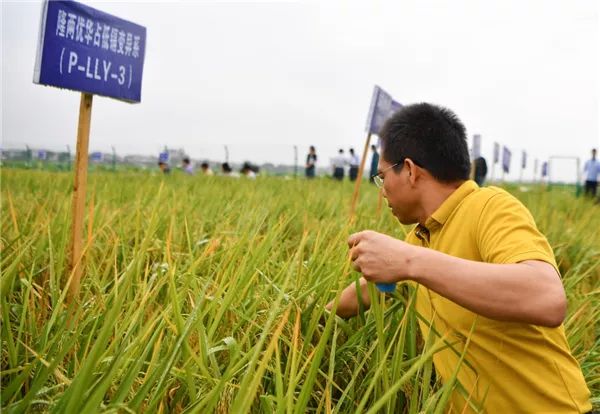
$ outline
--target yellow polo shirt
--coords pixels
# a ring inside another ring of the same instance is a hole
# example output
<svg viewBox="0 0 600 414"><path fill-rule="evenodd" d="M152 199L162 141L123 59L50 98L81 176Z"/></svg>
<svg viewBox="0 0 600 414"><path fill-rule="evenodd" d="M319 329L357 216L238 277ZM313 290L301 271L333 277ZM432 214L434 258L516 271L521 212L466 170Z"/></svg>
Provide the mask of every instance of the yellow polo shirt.
<svg viewBox="0 0 600 414"><path fill-rule="evenodd" d="M550 328L521 323L496 321L474 313L418 284L416 310L428 321L433 321L432 328L440 335L448 335L449 342L453 344L454 351L448 348L434 355L433 360L438 374L445 381L451 378L457 366L473 324L474 328L464 361L458 372L459 384L452 393L449 412L526 413L579 413L591 410L590 395L578 363L572 356L565 336L564 327ZM479 188L474 181L466 181L436 210L423 226L417 225L407 236L406 241L412 244L423 246L457 257L474 261L494 263L516 263L527 260L541 260L557 267L552 250L544 236L539 232L529 211L514 197L502 189L494 187ZM430 334L429 323L419 320L424 339Z"/></svg>

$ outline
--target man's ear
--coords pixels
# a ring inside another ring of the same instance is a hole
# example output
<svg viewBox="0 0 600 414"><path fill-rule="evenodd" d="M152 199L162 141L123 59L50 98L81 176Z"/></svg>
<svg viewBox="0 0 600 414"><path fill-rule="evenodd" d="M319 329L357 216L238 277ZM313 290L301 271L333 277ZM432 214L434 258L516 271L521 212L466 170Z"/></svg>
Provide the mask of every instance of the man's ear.
<svg viewBox="0 0 600 414"><path fill-rule="evenodd" d="M403 168L407 169L408 174L408 178L411 184L415 185L414 184L418 177L420 173L418 166L409 158L404 159L404 164Z"/></svg>

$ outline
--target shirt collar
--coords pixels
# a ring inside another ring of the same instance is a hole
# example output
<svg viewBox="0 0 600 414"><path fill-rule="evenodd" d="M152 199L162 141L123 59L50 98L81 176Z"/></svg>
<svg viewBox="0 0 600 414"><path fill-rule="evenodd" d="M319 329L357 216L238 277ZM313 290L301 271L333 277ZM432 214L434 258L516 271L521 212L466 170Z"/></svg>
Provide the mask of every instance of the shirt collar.
<svg viewBox="0 0 600 414"><path fill-rule="evenodd" d="M467 180L452 193L425 222L425 227L432 229L436 223L443 226L452 213L466 197L479 188L479 186L473 180Z"/></svg>

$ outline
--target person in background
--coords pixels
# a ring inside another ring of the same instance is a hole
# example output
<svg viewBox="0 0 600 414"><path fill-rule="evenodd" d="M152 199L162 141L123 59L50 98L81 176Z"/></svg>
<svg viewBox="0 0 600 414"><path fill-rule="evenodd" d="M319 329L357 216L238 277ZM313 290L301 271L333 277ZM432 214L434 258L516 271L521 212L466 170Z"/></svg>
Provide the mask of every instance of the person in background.
<svg viewBox="0 0 600 414"><path fill-rule="evenodd" d="M223 176L234 177L239 177L239 175L235 172L234 172L229 163L225 162L226 163L222 163L221 167L221 171Z"/></svg>
<svg viewBox="0 0 600 414"><path fill-rule="evenodd" d="M378 153L376 145L371 145L371 149L373 153L371 161L370 172L369 176L370 178L370 182L374 184L374 178L377 174L377 170L379 161L379 153Z"/></svg>
<svg viewBox="0 0 600 414"><path fill-rule="evenodd" d="M209 162L203 162L201 165L201 171L203 175L211 176L214 175L214 174L208 163Z"/></svg>
<svg viewBox="0 0 600 414"><path fill-rule="evenodd" d="M252 166L249 162L245 162L242 167L240 171L241 174L247 178L252 179L256 179L256 174L258 170L256 167Z"/></svg>
<svg viewBox="0 0 600 414"><path fill-rule="evenodd" d="M309 151L306 158L305 169L305 174L306 178L311 179L315 177L315 172L317 159L316 150L314 146L310 146Z"/></svg>
<svg viewBox="0 0 600 414"><path fill-rule="evenodd" d="M349 177L351 181L355 181L357 179L359 168L360 161L358 156L355 153L353 148L349 148L349 157L348 161L349 167Z"/></svg>
<svg viewBox="0 0 600 414"><path fill-rule="evenodd" d="M163 174L169 174L170 172L169 164L163 161L159 161L158 164L159 168Z"/></svg>
<svg viewBox="0 0 600 414"><path fill-rule="evenodd" d="M584 166L585 186L584 194L591 197L595 197L597 193L598 182L598 178L600 174L600 164L596 158L597 154L597 150L594 148L591 152L592 158L586 162Z"/></svg>
<svg viewBox="0 0 600 414"><path fill-rule="evenodd" d="M186 158L183 158L182 163L182 168L185 173L189 175L194 175L194 170L190 160L187 156Z"/></svg>
<svg viewBox="0 0 600 414"><path fill-rule="evenodd" d="M480 156L474 160L474 180L479 186L483 186L487 173L487 164L485 158Z"/></svg>
<svg viewBox="0 0 600 414"><path fill-rule="evenodd" d="M551 246L536 226L531 214L521 202L502 188L480 187L468 178L471 170L465 127L453 112L440 106L422 103L403 107L386 122L380 133L382 153L375 179L396 218L404 225L415 225L403 241L388 235L369 230L353 234L347 239L353 268L363 274L358 283L351 283L341 294L336 311L341 318L356 315L359 310L358 294L367 310L371 306L367 283L389 284L404 282L415 292L414 305L424 344L433 343L439 337L445 338L447 346L432 356L436 372L444 384L457 379L461 386L450 389L449 412L464 413L586 413L591 410L590 393L579 365L569 348L563 323L567 309L567 303L557 264ZM332 309L332 301L326 307Z"/></svg>
<svg viewBox="0 0 600 414"><path fill-rule="evenodd" d="M344 149L339 149L337 156L333 157L331 161L333 169L333 178L337 180L342 181L344 177L344 169L346 162L344 155Z"/></svg>

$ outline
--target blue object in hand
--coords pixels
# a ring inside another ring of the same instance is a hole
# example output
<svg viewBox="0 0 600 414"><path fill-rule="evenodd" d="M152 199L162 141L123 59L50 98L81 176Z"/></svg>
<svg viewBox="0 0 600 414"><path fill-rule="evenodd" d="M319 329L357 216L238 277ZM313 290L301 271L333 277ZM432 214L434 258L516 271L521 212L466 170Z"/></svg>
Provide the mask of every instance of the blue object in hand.
<svg viewBox="0 0 600 414"><path fill-rule="evenodd" d="M381 291L381 292L388 293L394 292L396 288L396 284L394 283L376 283L376 285L377 289Z"/></svg>

